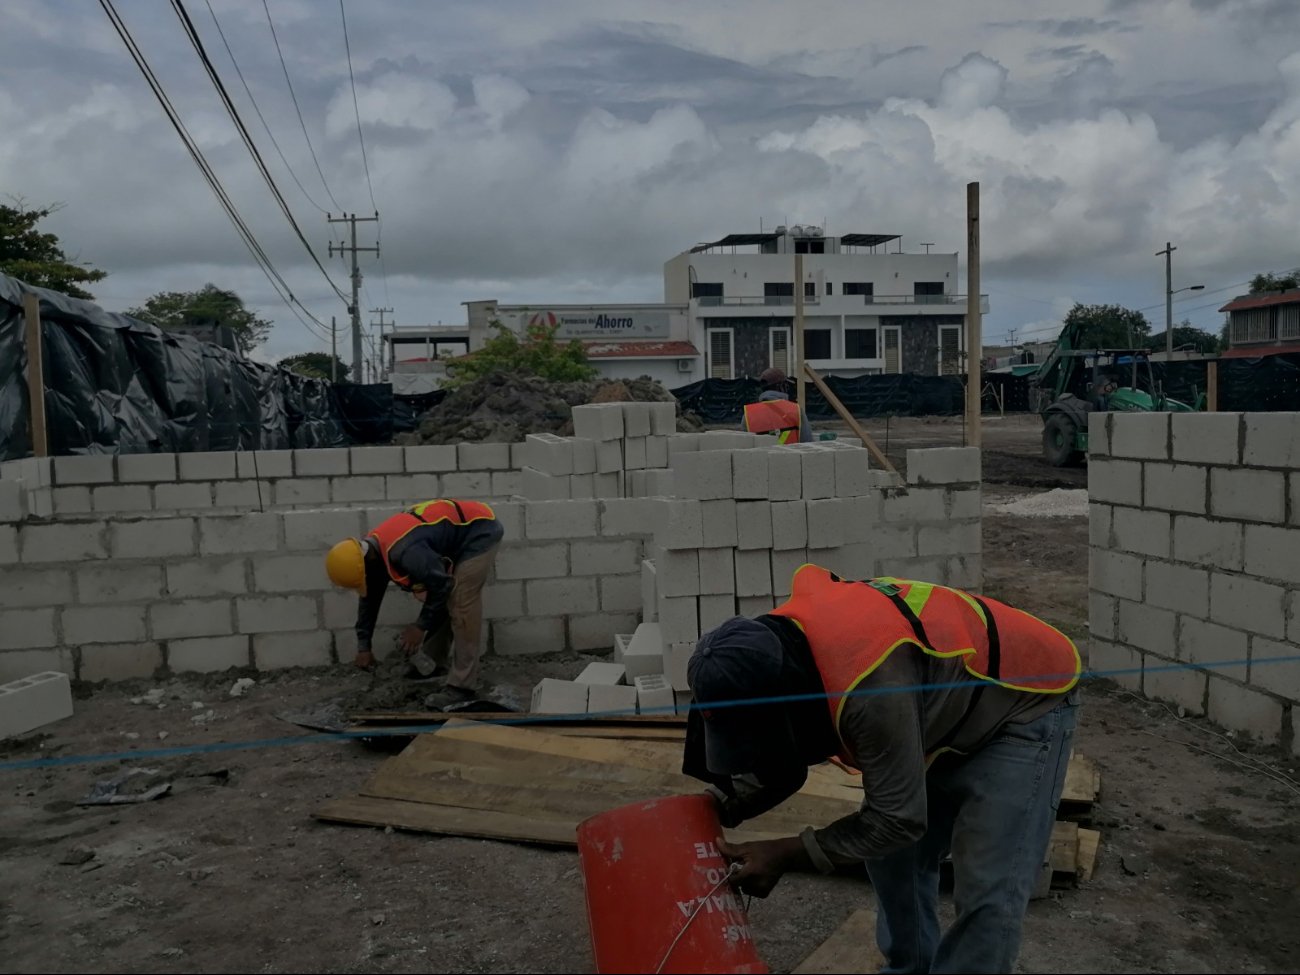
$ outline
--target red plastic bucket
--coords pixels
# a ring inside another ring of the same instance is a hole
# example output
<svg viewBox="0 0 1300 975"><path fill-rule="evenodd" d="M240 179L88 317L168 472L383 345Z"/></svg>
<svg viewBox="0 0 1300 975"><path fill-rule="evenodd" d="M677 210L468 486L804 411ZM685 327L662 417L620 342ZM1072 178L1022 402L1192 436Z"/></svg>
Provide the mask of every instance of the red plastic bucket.
<svg viewBox="0 0 1300 975"><path fill-rule="evenodd" d="M577 835L596 970L601 975L616 973L765 973L769 971L758 957L740 894L727 880L728 867L715 845L722 832L711 797L702 794L667 798L625 806L591 818L579 825Z"/></svg>

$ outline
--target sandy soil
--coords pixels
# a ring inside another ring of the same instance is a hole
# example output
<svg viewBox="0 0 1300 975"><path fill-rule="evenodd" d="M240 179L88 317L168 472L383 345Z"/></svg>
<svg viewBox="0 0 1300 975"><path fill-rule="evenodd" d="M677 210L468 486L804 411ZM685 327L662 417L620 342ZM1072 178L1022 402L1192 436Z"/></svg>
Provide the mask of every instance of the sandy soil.
<svg viewBox="0 0 1300 975"><path fill-rule="evenodd" d="M505 844L317 824L308 815L322 800L354 790L386 756L356 742L324 741L273 717L367 685L362 675L319 671L267 675L241 699L227 696L234 675L164 682L162 704L132 703L150 684L87 689L74 717L27 741L0 746L0 763L54 755L70 762L56 768L0 771L0 971L262 972L589 972L591 962L576 855ZM1103 796L1093 815L1104 835L1093 882L1031 905L1020 964L1025 971L1094 972L1294 972L1300 964L1300 837L1296 811L1300 788L1260 772L1258 762L1284 778L1297 761L1223 737L1213 728L1098 684L1088 687L1078 746L1103 767ZM1086 520L989 515L984 521L986 592L1039 613L1079 637L1086 636ZM872 903L868 885L852 878L790 877L751 913L760 951L773 971L790 971L856 907ZM987 441L995 459L987 497L1010 498L1036 487L1077 487L1084 472L1043 470L1036 455L1038 426L1010 421ZM146 804L88 808L73 805L95 782L130 766L156 769L173 784L172 794ZM503 695L521 694L539 675L572 676L581 658L493 661L488 674ZM890 453L910 445L961 442L952 423L891 423ZM209 746L211 750L185 755L155 753L179 746ZM80 764L83 755L111 756Z"/></svg>

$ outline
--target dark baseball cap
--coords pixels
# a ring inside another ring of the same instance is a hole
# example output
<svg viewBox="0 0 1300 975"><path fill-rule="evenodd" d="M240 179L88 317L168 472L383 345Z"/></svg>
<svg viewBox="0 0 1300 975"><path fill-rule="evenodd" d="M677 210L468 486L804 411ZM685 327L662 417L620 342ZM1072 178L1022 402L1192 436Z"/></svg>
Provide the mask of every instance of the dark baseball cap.
<svg viewBox="0 0 1300 975"><path fill-rule="evenodd" d="M735 616L701 637L687 665L688 680L705 730L705 759L710 772L723 775L756 774L767 768L785 767L799 762L797 743L786 709L779 703L766 703L784 694L785 652L777 633L760 621Z"/></svg>

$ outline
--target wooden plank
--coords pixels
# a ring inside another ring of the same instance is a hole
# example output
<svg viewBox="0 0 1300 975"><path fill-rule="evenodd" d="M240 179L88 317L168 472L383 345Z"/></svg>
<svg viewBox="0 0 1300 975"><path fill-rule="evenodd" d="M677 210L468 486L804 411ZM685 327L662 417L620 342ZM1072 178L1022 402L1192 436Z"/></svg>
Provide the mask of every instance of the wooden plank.
<svg viewBox="0 0 1300 975"><path fill-rule="evenodd" d="M857 420L848 410L811 365L804 363L804 369L828 402L850 428L881 466L891 472L896 472L895 467Z"/></svg>
<svg viewBox="0 0 1300 975"><path fill-rule="evenodd" d="M1099 831L1080 827L1078 834L1079 839L1078 846L1077 876L1080 881L1089 881L1092 877L1101 836Z"/></svg>
<svg viewBox="0 0 1300 975"><path fill-rule="evenodd" d="M25 339L27 359L27 378L29 399L30 433L34 457L48 457L48 442L44 374L44 352L38 298L32 294L24 294L23 301L25 320Z"/></svg>
<svg viewBox="0 0 1300 975"><path fill-rule="evenodd" d="M1079 854L1079 826L1071 822L1057 821L1054 825L1049 847L1048 858L1053 873L1066 873L1073 875L1077 873Z"/></svg>
<svg viewBox="0 0 1300 975"><path fill-rule="evenodd" d="M535 714L528 712L453 712L431 711L375 711L371 712L348 712L348 719L358 725L383 725L392 724L403 725L442 724L449 721L477 721L514 726L533 726L550 728L561 726L604 728L628 727L633 728L661 727L686 729L686 716L670 715L623 715L616 717L581 717Z"/></svg>
<svg viewBox="0 0 1300 975"><path fill-rule="evenodd" d="M1100 794L1101 782L1100 768L1094 760L1077 753L1072 753L1070 758L1061 798L1062 802L1092 804L1097 800Z"/></svg>
<svg viewBox="0 0 1300 975"><path fill-rule="evenodd" d="M1218 360L1211 360L1206 364L1207 374L1206 412L1218 412L1219 391Z"/></svg>
<svg viewBox="0 0 1300 975"><path fill-rule="evenodd" d="M872 972L882 970L886 962L878 949L876 939L876 912L869 908L861 908L856 911L797 967L793 969L794 975L834 975L847 972Z"/></svg>

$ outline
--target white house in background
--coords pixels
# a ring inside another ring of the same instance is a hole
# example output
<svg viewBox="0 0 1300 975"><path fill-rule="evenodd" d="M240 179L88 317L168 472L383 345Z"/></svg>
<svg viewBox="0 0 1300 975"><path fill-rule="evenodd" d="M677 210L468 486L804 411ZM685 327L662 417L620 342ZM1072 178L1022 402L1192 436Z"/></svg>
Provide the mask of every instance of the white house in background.
<svg viewBox="0 0 1300 975"><path fill-rule="evenodd" d="M492 320L521 331L531 322L555 324L559 338L576 338L586 343L592 363L602 375L620 379L648 374L671 388L702 379L755 377L771 365L793 374L794 255L803 254L805 358L823 374L849 376L885 373L952 374L964 372L966 296L958 289L958 254L888 252L888 245L899 236L855 233L827 237L819 226L795 226L756 234L732 234L681 253L664 264L664 303L629 305L502 305L495 301L466 302L471 350L480 346Z"/></svg>

